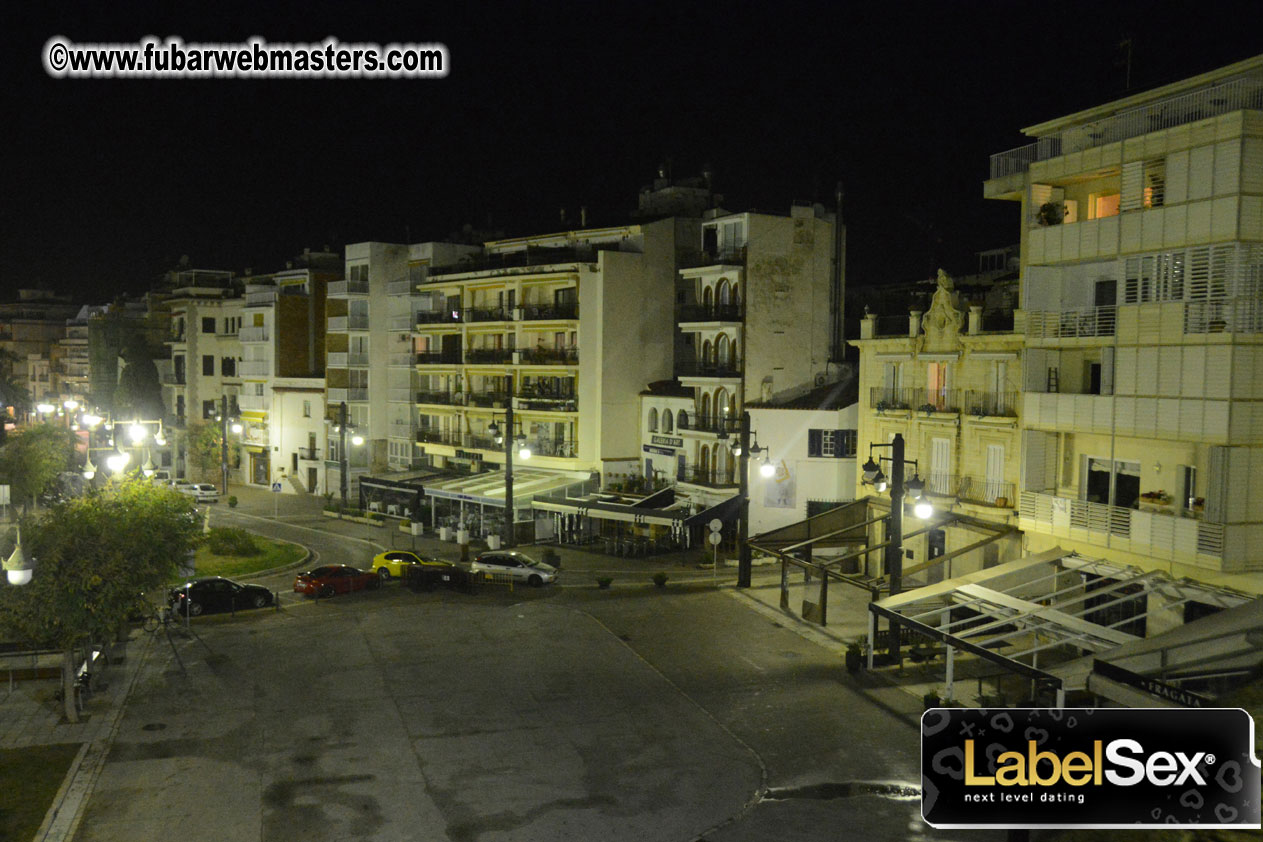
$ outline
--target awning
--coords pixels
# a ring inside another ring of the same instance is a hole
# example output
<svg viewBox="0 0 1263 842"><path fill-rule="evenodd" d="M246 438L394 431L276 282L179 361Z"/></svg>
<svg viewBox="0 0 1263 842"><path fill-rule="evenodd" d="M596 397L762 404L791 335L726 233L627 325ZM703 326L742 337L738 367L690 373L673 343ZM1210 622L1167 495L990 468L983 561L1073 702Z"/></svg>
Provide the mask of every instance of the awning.
<svg viewBox="0 0 1263 842"><path fill-rule="evenodd" d="M427 484L424 489L425 496L483 504L503 508L505 504L505 473L501 471L491 471L475 475L458 477ZM513 474L515 507L522 508L536 495L582 486L590 480L590 474L575 472L557 472L515 467Z"/></svg>

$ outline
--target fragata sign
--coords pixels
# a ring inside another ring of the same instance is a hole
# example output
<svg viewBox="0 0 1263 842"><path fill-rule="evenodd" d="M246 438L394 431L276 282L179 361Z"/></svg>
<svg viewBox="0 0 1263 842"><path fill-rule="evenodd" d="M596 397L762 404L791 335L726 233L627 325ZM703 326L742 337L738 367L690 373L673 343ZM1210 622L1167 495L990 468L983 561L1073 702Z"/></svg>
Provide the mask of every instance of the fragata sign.
<svg viewBox="0 0 1263 842"><path fill-rule="evenodd" d="M922 717L922 816L935 828L1215 828L1260 828L1260 763L1254 756L1254 723L1249 714L1239 709L1044 709L983 709L935 708Z"/></svg>

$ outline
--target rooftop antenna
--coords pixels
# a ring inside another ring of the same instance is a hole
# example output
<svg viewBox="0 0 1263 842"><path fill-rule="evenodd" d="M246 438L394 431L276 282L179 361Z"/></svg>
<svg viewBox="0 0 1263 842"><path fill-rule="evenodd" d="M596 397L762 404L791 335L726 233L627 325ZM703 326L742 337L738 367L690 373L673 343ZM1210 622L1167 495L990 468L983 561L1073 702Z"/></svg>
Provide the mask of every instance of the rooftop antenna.
<svg viewBox="0 0 1263 842"><path fill-rule="evenodd" d="M1118 44L1119 54L1115 62L1115 66L1124 68L1124 74L1125 80L1124 91L1129 91L1131 87L1131 77L1133 46L1134 36L1131 34L1125 34Z"/></svg>

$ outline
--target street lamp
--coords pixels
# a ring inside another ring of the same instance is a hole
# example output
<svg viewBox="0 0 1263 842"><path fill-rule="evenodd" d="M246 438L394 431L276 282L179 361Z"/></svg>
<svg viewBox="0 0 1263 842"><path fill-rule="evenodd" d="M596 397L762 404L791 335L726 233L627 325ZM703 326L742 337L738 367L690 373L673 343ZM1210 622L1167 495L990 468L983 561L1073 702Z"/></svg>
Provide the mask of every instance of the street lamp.
<svg viewBox="0 0 1263 842"><path fill-rule="evenodd" d="M126 467L130 460L130 455L123 451L117 451L106 458L106 463L111 472L117 474L123 471Z"/></svg>
<svg viewBox="0 0 1263 842"><path fill-rule="evenodd" d="M505 449L505 527L504 546L508 548L515 546L515 515L513 485L513 464L515 448L520 459L525 460L530 458L532 453L526 438L520 431L516 437L512 434L514 429L513 405L515 388L512 375L508 379L505 419L505 428L503 432L493 419L488 429L496 444L503 444Z"/></svg>
<svg viewBox="0 0 1263 842"><path fill-rule="evenodd" d="M870 457L861 468L864 483L873 485L878 492L884 492L889 487L891 504L888 526L887 544L885 548L885 571L890 577L890 596L897 595L902 589L903 529L902 525L904 499L907 495L915 501L914 512L917 517L923 520L933 516L933 506L923 497L924 483L919 477L917 461L904 459L905 445L902 434L896 433L890 443L883 444L879 443L870 444ZM889 481L872 454L874 448L891 448L890 456L878 456L880 460L889 460L891 469ZM904 467L907 463L914 467L914 478L904 481Z"/></svg>
<svg viewBox="0 0 1263 842"><path fill-rule="evenodd" d="M11 555L3 564L9 584L17 586L28 584L32 578L32 569L21 547L20 534L20 527L18 527L15 547Z"/></svg>
<svg viewBox="0 0 1263 842"><path fill-rule="evenodd" d="M344 401L339 403L339 423L335 429L339 436L340 499L343 510L347 507L349 462L347 449L348 437L347 405ZM363 445L365 440L363 436L357 432L350 436L350 444L357 447Z"/></svg>
<svg viewBox="0 0 1263 842"><path fill-rule="evenodd" d="M738 438L731 446L733 454L738 457L739 489L738 550L738 570L737 587L746 588L751 587L752 569L752 556L748 541L749 515L749 457L767 451L756 444L751 446L751 425L750 416L747 411L742 411L738 428ZM761 475L768 476L764 471L766 467L771 467L769 458L765 454L760 469ZM716 439L726 440L729 436L722 426Z"/></svg>

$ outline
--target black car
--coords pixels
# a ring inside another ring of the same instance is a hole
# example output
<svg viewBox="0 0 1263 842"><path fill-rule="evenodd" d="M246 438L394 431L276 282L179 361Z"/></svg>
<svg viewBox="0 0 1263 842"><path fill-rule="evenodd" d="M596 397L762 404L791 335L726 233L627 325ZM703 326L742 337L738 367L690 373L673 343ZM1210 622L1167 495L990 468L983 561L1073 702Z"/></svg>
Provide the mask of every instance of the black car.
<svg viewBox="0 0 1263 842"><path fill-rule="evenodd" d="M170 591L169 600L173 610L181 614L186 611L192 616L209 613L266 607L273 604L274 597L271 591L259 585L239 583L223 577L210 577L195 580Z"/></svg>
<svg viewBox="0 0 1263 842"><path fill-rule="evenodd" d="M451 562L437 559L426 559L424 563L408 565L404 570L404 582L413 592L434 590L440 587L453 588L468 588L470 580L469 573L464 569Z"/></svg>

